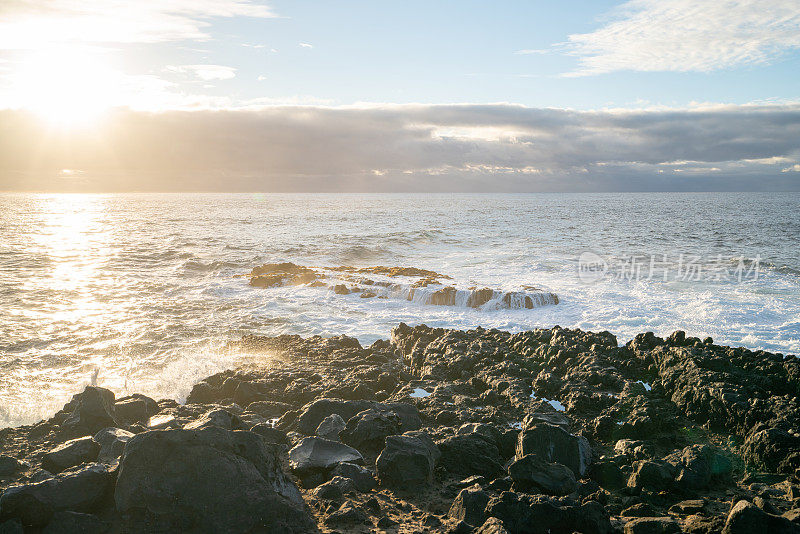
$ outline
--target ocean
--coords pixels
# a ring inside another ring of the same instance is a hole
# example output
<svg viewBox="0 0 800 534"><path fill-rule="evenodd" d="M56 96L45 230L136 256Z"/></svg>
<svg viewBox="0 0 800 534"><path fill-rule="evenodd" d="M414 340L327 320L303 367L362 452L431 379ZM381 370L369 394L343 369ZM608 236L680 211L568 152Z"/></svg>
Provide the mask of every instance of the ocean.
<svg viewBox="0 0 800 534"><path fill-rule="evenodd" d="M25 424L50 416L86 384L95 383L113 390L118 396L133 392L182 400L197 380L247 359L248 355L222 350L226 342L246 334L351 335L365 344L386 337L398 322L455 328L490 327L515 331L556 325L613 332L621 344L645 330L664 336L678 329L719 343L791 354L800 353L800 193L632 193L628 194L124 194L0 194L0 428ZM366 299L317 287L254 288L243 275L260 264L284 261L306 266L411 266L451 275L455 284L511 291L530 285L557 294L560 303L520 309L497 306L436 306L400 298Z"/></svg>

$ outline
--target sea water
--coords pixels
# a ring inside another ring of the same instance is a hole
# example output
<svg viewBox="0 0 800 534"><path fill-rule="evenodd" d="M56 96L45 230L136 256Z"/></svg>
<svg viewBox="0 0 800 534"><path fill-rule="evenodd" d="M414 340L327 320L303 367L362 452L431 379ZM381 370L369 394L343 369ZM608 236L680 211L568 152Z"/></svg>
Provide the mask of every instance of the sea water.
<svg viewBox="0 0 800 534"><path fill-rule="evenodd" d="M30 423L51 415L86 384L95 383L122 395L133 392L182 400L195 381L253 356L222 350L226 342L246 334L351 335L365 344L385 337L398 322L456 328L491 327L515 331L556 325L613 332L621 344L645 330L664 336L679 328L696 337L712 336L717 343L791 354L800 353L800 193L666 193L630 194L417 195L411 194L110 194L100 195L0 194L0 427ZM365 299L312 287L253 288L242 274L263 263L284 261L310 266L413 266L451 275L455 284L513 291L529 285L556 294L561 302L529 309L428 305L399 298Z"/></svg>

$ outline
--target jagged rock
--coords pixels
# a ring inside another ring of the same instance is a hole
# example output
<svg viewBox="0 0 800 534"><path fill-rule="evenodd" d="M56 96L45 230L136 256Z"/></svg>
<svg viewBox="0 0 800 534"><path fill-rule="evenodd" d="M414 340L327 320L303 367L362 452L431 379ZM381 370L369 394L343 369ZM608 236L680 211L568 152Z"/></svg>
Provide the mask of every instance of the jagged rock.
<svg viewBox="0 0 800 534"><path fill-rule="evenodd" d="M289 451L290 464L294 472L301 478L315 472L326 472L342 462L347 462L359 464L363 463L363 458L359 451L339 442L327 440L317 437L307 437Z"/></svg>
<svg viewBox="0 0 800 534"><path fill-rule="evenodd" d="M728 480L732 472L732 462L721 453L706 445L695 445L684 448L679 455L675 455L674 462L677 466L678 471L675 478L675 485L679 488L686 490L696 490L708 488L711 484Z"/></svg>
<svg viewBox="0 0 800 534"><path fill-rule="evenodd" d="M624 530L624 534L680 534L681 529L677 521L670 517L643 517L634 519L625 524Z"/></svg>
<svg viewBox="0 0 800 534"><path fill-rule="evenodd" d="M101 387L87 386L83 392L74 396L70 402L65 406L64 411L69 413L61 424L62 432L66 435L75 437L93 434L104 428L118 426L115 416L115 395L109 390Z"/></svg>
<svg viewBox="0 0 800 534"><path fill-rule="evenodd" d="M563 505L558 499L539 495L530 495L504 492L499 496L491 498L486 508L486 515L502 520L505 527L513 534L547 534L551 532L581 532L585 534L606 534L612 532L612 527L609 519L602 506L597 501L590 501L582 505Z"/></svg>
<svg viewBox="0 0 800 534"><path fill-rule="evenodd" d="M346 421L359 413L371 408L384 411L393 411L398 415L401 421L401 431L418 430L421 426L421 422L418 409L413 405L401 403L381 403L364 400L352 400L348 401L337 399L322 398L314 401L304 406L297 418L297 429L307 435L313 434L316 429L323 419L334 413L339 415Z"/></svg>
<svg viewBox="0 0 800 534"><path fill-rule="evenodd" d="M476 531L475 529L474 534L509 534L509 531L505 527L504 523L500 519L493 517L489 517Z"/></svg>
<svg viewBox="0 0 800 534"><path fill-rule="evenodd" d="M645 502L641 502L630 506L622 510L619 514L622 517L653 517L658 515L655 511L651 505Z"/></svg>
<svg viewBox="0 0 800 534"><path fill-rule="evenodd" d="M357 414L349 419L345 427L339 435L343 442L360 450L380 450L384 447L385 438L390 435L396 435L403 426L399 416L393 411L384 411L371 408Z"/></svg>
<svg viewBox="0 0 800 534"><path fill-rule="evenodd" d="M340 441L340 432L345 428L346 423L342 417L335 413L322 420L314 432L316 436L333 441Z"/></svg>
<svg viewBox="0 0 800 534"><path fill-rule="evenodd" d="M371 472L363 467L349 462L341 462L331 472L331 476L337 476L346 478L352 480L357 490L363 493L367 493L377 486L377 482Z"/></svg>
<svg viewBox="0 0 800 534"><path fill-rule="evenodd" d="M507 470L514 483L514 490L527 491L532 490L551 495L567 495L577 490L577 483L572 470L562 464L544 462L535 455L526 455L512 463Z"/></svg>
<svg viewBox="0 0 800 534"><path fill-rule="evenodd" d="M768 428L749 434L742 448L743 458L750 464L758 468L773 472L791 473L800 466L800 438L780 428Z"/></svg>
<svg viewBox="0 0 800 534"><path fill-rule="evenodd" d="M101 446L93 440L91 436L84 437L70 440L62 444L45 454L42 459L42 464L43 468L52 473L57 473L69 468L88 462L92 462L96 460Z"/></svg>
<svg viewBox="0 0 800 534"><path fill-rule="evenodd" d="M634 463L634 468L633 472L629 478L627 485L633 488L644 488L657 491L665 490L671 487L676 473L676 468L674 465L662 460L642 460Z"/></svg>
<svg viewBox="0 0 800 534"><path fill-rule="evenodd" d="M782 534L795 534L800 533L800 527L785 518L769 514L760 509L748 501L741 500L734 505L729 513L723 530L723 534L746 534L759 533Z"/></svg>
<svg viewBox="0 0 800 534"><path fill-rule="evenodd" d="M424 432L409 432L402 435L390 436L386 438L385 447L378 457L376 462L377 476L382 486L405 488L423 485L432 482L434 468L441 455L437 447L429 437Z"/></svg>
<svg viewBox="0 0 800 534"><path fill-rule="evenodd" d="M111 463L118 459L122 454L126 444L135 434L119 428L107 428L100 431L93 436L93 441L99 445L99 451L97 455L97 461L103 463Z"/></svg>
<svg viewBox="0 0 800 534"><path fill-rule="evenodd" d="M159 407L156 401L149 397L139 394L135 394L130 396L117 399L114 405L114 413L116 418L120 421L128 423L134 423L144 421L159 412Z"/></svg>
<svg viewBox="0 0 800 534"><path fill-rule="evenodd" d="M110 525L95 515L69 511L61 511L55 513L49 524L41 531L41 534L104 534L109 531Z"/></svg>
<svg viewBox="0 0 800 534"><path fill-rule="evenodd" d="M334 476L331 480L320 485L314 490L314 496L319 499L341 501L346 493L352 493L356 491L355 485L351 479L338 476Z"/></svg>
<svg viewBox="0 0 800 534"><path fill-rule="evenodd" d="M242 421L235 415L226 410L220 409L214 409L204 414L198 419L189 423L184 426L184 430L198 430L213 427L218 427L227 430L237 430L242 428Z"/></svg>
<svg viewBox="0 0 800 534"><path fill-rule="evenodd" d="M19 518L24 525L34 527L43 527L49 523L57 511L93 512L113 489L113 475L102 464L90 464L67 471L38 483L9 487L0 497L0 521L10 518Z"/></svg>
<svg viewBox="0 0 800 534"><path fill-rule="evenodd" d="M265 444L258 435L248 432L232 432L216 426L197 430L171 430L146 432L136 436L128 442L121 460L114 498L118 509L129 530L236 532L309 532L314 526L298 490L282 470L277 448Z"/></svg>
<svg viewBox="0 0 800 534"><path fill-rule="evenodd" d="M480 475L487 477L494 477L502 473L502 461L497 446L484 435L478 433L454 435L436 443L441 453L440 464L447 469L448 473L458 476Z"/></svg>
<svg viewBox="0 0 800 534"><path fill-rule="evenodd" d="M548 423L538 423L528 429L520 432L517 445L517 457L522 457L529 454L533 454L542 461L563 464L570 468L577 478L585 475L591 462L592 457L591 448L586 438L571 434L562 428Z"/></svg>
<svg viewBox="0 0 800 534"><path fill-rule="evenodd" d="M463 521L471 525L476 526L483 524L485 517L485 508L489 501L489 494L482 490L479 486L475 485L461 490L454 500L448 512L448 516L456 520Z"/></svg>

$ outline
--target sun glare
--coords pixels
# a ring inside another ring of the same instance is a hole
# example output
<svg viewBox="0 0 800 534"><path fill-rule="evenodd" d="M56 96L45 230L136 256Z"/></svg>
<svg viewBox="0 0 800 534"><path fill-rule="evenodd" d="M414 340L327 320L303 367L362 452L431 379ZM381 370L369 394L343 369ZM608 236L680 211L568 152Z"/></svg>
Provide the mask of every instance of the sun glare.
<svg viewBox="0 0 800 534"><path fill-rule="evenodd" d="M115 99L119 92L119 74L114 71L103 56L91 49L74 47L61 47L38 51L27 58L14 78L18 100L22 107L33 111L54 125L69 127L93 122L103 111L115 104Z"/></svg>

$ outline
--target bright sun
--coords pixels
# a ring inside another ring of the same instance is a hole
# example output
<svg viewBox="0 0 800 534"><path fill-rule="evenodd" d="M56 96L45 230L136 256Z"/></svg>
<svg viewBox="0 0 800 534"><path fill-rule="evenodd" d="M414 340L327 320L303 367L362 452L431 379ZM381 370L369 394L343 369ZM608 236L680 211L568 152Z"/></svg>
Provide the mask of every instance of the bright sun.
<svg viewBox="0 0 800 534"><path fill-rule="evenodd" d="M60 47L38 51L25 60L14 78L18 100L22 106L35 112L52 124L64 127L70 127L92 122L105 110L115 104L120 92L120 74L112 69L104 57L90 49L78 47Z"/></svg>

